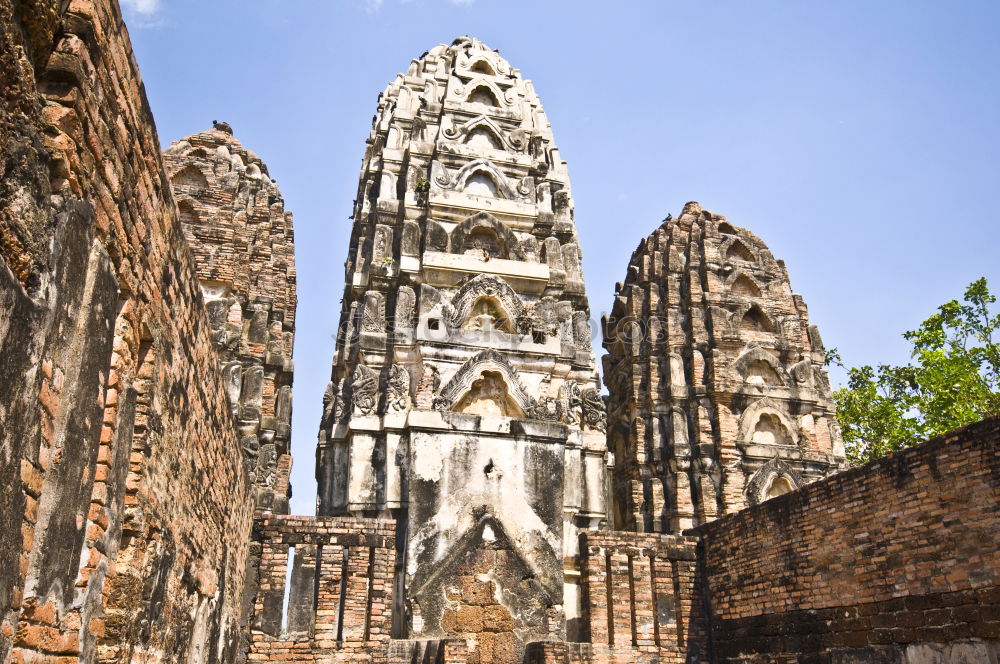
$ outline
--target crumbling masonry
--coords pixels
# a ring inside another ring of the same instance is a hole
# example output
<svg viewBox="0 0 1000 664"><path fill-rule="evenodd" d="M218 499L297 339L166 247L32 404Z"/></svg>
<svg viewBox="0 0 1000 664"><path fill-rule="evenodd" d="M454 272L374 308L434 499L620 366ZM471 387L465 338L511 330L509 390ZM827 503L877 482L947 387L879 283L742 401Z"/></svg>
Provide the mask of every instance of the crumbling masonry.
<svg viewBox="0 0 1000 664"><path fill-rule="evenodd" d="M693 203L639 244L604 324L606 398L599 394L568 174L532 85L494 51L468 37L428 51L382 93L362 164L337 345L317 446L318 516L288 516L295 291L292 219L263 161L239 143L225 122L171 145L162 155L118 5L114 0L0 0L0 359L0 663L475 662L996 662L1000 637L999 422L992 419L861 468L845 470L818 336L783 267L757 237Z"/></svg>

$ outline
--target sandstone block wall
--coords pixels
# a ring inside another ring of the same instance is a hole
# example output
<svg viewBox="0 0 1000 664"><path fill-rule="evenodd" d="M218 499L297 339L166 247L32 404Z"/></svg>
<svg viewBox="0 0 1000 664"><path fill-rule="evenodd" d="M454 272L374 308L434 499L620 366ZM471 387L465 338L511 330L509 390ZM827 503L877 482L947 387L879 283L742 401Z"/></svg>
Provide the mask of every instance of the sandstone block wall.
<svg viewBox="0 0 1000 664"><path fill-rule="evenodd" d="M0 347L4 374L0 391L0 662L128 662L231 661L237 647L239 603L252 516L252 503L190 252L185 243L161 160L159 143L117 2L102 1L4 0L0 5Z"/></svg>
<svg viewBox="0 0 1000 664"><path fill-rule="evenodd" d="M991 419L928 442L920 446L840 474L696 529L704 548L704 567L709 591L712 630L718 662L781 661L864 661L869 662L996 661L1000 622L1000 419Z"/></svg>
<svg viewBox="0 0 1000 664"><path fill-rule="evenodd" d="M391 625L393 576L395 561L395 521L362 518L273 516L257 520L254 539L261 543L262 554L256 576L257 592L253 604L249 661L287 662L385 662L388 654ZM285 610L286 583L290 584Z"/></svg>

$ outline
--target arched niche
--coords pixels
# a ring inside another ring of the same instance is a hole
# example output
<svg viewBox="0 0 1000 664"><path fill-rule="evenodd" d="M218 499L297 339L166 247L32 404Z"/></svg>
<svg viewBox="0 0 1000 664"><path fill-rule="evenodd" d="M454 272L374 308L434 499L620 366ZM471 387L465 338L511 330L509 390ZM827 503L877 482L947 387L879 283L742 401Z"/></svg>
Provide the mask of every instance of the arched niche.
<svg viewBox="0 0 1000 664"><path fill-rule="evenodd" d="M180 170L171 177L171 185L177 194L187 194L192 195L200 193L206 190L209 185L206 177L197 166L190 164Z"/></svg>
<svg viewBox="0 0 1000 664"><path fill-rule="evenodd" d="M469 69L470 71L487 75L496 75L496 73L490 64L484 59L478 59Z"/></svg>
<svg viewBox="0 0 1000 664"><path fill-rule="evenodd" d="M739 440L762 445L778 445L789 446L796 445L798 439L797 428L788 415L778 407L776 403L769 398L763 398L753 404L744 411L740 418L739 425Z"/></svg>
<svg viewBox="0 0 1000 664"><path fill-rule="evenodd" d="M783 382L780 377L770 364L762 360L755 360L748 365L747 371L744 377L744 382L753 385L771 387L783 386Z"/></svg>
<svg viewBox="0 0 1000 664"><path fill-rule="evenodd" d="M488 149L501 150L503 147L502 139L490 128L486 125L480 124L467 133L463 142L473 148L482 149Z"/></svg>
<svg viewBox="0 0 1000 664"><path fill-rule="evenodd" d="M772 478L764 494L763 499L767 500L793 491L795 487L791 483L787 477L781 476L777 476Z"/></svg>
<svg viewBox="0 0 1000 664"><path fill-rule="evenodd" d="M466 235L461 248L463 254L472 256L486 260L493 258L504 258L506 253L496 231L492 228L480 227L472 230Z"/></svg>
<svg viewBox="0 0 1000 664"><path fill-rule="evenodd" d="M738 239L734 239L728 243L724 250L724 255L727 260L752 262L756 262L756 256L745 243Z"/></svg>
<svg viewBox="0 0 1000 664"><path fill-rule="evenodd" d="M487 296L482 296L475 301L469 314L461 325L463 329L486 330L497 330L514 334L516 322L511 320L502 307L499 301L495 298Z"/></svg>
<svg viewBox="0 0 1000 664"><path fill-rule="evenodd" d="M491 415L520 418L524 418L524 413L510 395L508 387L502 375L498 372L487 370L482 372L479 377L474 380L470 388L451 409L457 412L480 415Z"/></svg>
<svg viewBox="0 0 1000 664"><path fill-rule="evenodd" d="M761 297L762 291L759 285L749 276L743 273L739 273L731 281L729 288L733 294L752 297Z"/></svg>
<svg viewBox="0 0 1000 664"><path fill-rule="evenodd" d="M466 99L470 103L476 103L492 107L499 107L500 103L498 97L488 85L482 84L473 88Z"/></svg>
<svg viewBox="0 0 1000 664"><path fill-rule="evenodd" d="M445 410L457 410L457 408L491 410L497 409L506 411L506 416L522 418L532 404L532 399L520 382L517 372L504 355L493 349L486 349L477 354L464 363L443 388L436 402L436 406ZM472 412L472 410L465 410L461 412Z"/></svg>
<svg viewBox="0 0 1000 664"><path fill-rule="evenodd" d="M470 236L488 231L494 235L497 246L497 258L523 260L524 258L521 246L513 232L504 224L488 213L482 212L464 220L451 232L450 239L451 252L456 253L465 253L470 243ZM485 240L485 235L480 237Z"/></svg>
<svg viewBox="0 0 1000 664"><path fill-rule="evenodd" d="M451 301L451 314L449 322L452 328L470 328L483 329L483 316L493 316L491 326L495 329L512 332L517 329L518 321L524 317L524 306L519 296L502 278L492 275L481 274L471 279L460 288Z"/></svg>
<svg viewBox="0 0 1000 664"><path fill-rule="evenodd" d="M200 220L192 202L188 200L182 200L177 203L178 217L179 221L183 224L197 224Z"/></svg>
<svg viewBox="0 0 1000 664"><path fill-rule="evenodd" d="M799 474L784 461L778 457L774 457L763 465L750 477L745 486L744 491L748 504L753 505L801 488L805 483Z"/></svg>
<svg viewBox="0 0 1000 664"><path fill-rule="evenodd" d="M510 199L516 199L517 195L515 190L509 185L506 177L489 159L481 158L470 162L461 168L452 179L445 174L437 178L438 184L444 187L451 187L457 190L470 192L466 189L470 179L481 174L487 175L491 183L484 182L480 177L476 181L488 188L492 187L496 189L490 195Z"/></svg>
<svg viewBox="0 0 1000 664"><path fill-rule="evenodd" d="M786 373L778 359L772 354L766 350L757 346L753 346L743 351L733 364L734 370L744 382L751 384L759 384L771 386L784 386L788 383Z"/></svg>
<svg viewBox="0 0 1000 664"><path fill-rule="evenodd" d="M465 193L478 196L489 197L497 197L498 191L497 184L489 172L478 170L470 175L465 181L462 189Z"/></svg>
<svg viewBox="0 0 1000 664"><path fill-rule="evenodd" d="M721 222L718 226L718 232L721 234L735 235L737 233L735 229L732 225L727 222Z"/></svg>
<svg viewBox="0 0 1000 664"><path fill-rule="evenodd" d="M743 311L739 319L738 330L746 332L757 332L772 333L776 332L776 326L773 320L758 306L755 304Z"/></svg>
<svg viewBox="0 0 1000 664"><path fill-rule="evenodd" d="M758 418L751 435L752 442L764 445L792 445L794 442L791 434L778 415L770 413L762 413Z"/></svg>

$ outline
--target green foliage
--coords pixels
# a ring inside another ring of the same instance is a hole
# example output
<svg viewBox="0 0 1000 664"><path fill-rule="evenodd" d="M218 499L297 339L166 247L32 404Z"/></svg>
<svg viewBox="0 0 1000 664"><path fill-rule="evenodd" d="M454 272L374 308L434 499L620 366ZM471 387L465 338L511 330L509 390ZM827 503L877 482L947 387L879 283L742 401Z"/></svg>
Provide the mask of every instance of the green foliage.
<svg viewBox="0 0 1000 664"><path fill-rule="evenodd" d="M904 366L862 366L848 370L848 386L835 392L834 399L849 458L853 463L862 463L993 415L1000 415L1000 316L990 314L997 297L990 293L984 277L967 287L963 302L953 300L943 305L916 330L903 335L912 345L912 363ZM827 362L843 366L835 348L827 354Z"/></svg>

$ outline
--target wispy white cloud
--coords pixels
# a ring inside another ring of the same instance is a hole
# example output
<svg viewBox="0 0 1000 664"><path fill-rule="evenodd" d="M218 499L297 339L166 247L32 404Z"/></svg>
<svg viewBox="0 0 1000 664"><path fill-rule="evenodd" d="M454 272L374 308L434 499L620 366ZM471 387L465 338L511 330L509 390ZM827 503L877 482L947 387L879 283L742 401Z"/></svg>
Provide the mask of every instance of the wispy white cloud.
<svg viewBox="0 0 1000 664"><path fill-rule="evenodd" d="M157 13L160 9L160 0L122 0L121 5L127 10L131 10L137 14L149 17Z"/></svg>
<svg viewBox="0 0 1000 664"><path fill-rule="evenodd" d="M124 15L130 27L145 28L151 28L163 26L162 15L162 4L161 0L120 0Z"/></svg>
<svg viewBox="0 0 1000 664"><path fill-rule="evenodd" d="M381 8L383 4L384 0L362 0L362 5L367 13L374 13L378 12Z"/></svg>
<svg viewBox="0 0 1000 664"><path fill-rule="evenodd" d="M469 5L473 4L476 0L451 0L452 4L457 5Z"/></svg>

